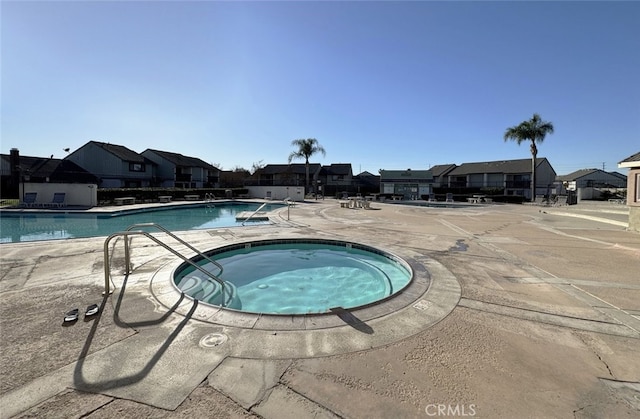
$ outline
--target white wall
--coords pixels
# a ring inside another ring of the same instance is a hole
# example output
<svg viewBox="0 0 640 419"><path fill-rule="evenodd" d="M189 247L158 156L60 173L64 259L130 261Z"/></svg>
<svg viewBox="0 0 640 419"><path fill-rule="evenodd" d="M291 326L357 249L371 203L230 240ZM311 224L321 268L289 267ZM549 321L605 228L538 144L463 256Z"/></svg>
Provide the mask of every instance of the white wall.
<svg viewBox="0 0 640 419"><path fill-rule="evenodd" d="M68 206L77 206L92 207L97 205L97 184L79 184L57 183L28 183L20 184L20 199L24 195L23 188L24 186L24 192L37 192L37 196L36 203L41 204L51 203L55 193L63 192L66 194L64 203Z"/></svg>
<svg viewBox="0 0 640 419"><path fill-rule="evenodd" d="M249 186L247 188L251 198L265 198L275 200L283 200L288 197L295 201L299 201L300 202L304 200L304 187L300 186Z"/></svg>

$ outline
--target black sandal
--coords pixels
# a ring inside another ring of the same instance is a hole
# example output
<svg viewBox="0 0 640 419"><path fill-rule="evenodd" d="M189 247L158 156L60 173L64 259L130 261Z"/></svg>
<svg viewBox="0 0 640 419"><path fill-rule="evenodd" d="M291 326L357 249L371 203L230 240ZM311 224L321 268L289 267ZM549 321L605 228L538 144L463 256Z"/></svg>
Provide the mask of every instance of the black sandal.
<svg viewBox="0 0 640 419"><path fill-rule="evenodd" d="M79 309L76 308L66 313L64 318L64 322L74 322L78 320Z"/></svg>
<svg viewBox="0 0 640 419"><path fill-rule="evenodd" d="M85 312L85 317L89 317L95 315L99 312L99 307L97 304L93 304L89 306L88 306Z"/></svg>

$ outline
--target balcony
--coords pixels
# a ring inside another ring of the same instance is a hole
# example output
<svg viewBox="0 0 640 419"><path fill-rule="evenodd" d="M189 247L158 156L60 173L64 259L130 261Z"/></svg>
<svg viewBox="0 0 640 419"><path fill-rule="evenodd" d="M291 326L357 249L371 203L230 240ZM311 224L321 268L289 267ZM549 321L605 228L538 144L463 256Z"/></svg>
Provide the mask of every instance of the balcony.
<svg viewBox="0 0 640 419"><path fill-rule="evenodd" d="M531 187L531 182L528 180L523 180L519 181L506 181L506 188L511 189L526 189Z"/></svg>
<svg viewBox="0 0 640 419"><path fill-rule="evenodd" d="M191 182L192 176L191 174L175 174L175 181L178 182Z"/></svg>

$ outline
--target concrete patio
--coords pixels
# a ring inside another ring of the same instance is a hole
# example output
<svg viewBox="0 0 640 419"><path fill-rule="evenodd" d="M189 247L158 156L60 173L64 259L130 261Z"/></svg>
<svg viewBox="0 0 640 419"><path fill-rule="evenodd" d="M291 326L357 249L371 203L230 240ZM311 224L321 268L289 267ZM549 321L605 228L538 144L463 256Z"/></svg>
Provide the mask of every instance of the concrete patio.
<svg viewBox="0 0 640 419"><path fill-rule="evenodd" d="M121 417L304 418L413 418L443 416L567 418L638 417L640 413L640 234L626 231L626 206L606 203L558 207L482 204L457 208L433 208L373 202L370 209L341 207L338 201L327 199L276 210L269 225L180 232L179 236L201 250L262 238L309 237L354 241L393 252L408 261L416 274L415 286L387 304L342 316L334 315L259 319L214 308L180 296L168 283L169 274L179 261L164 249L143 238L133 238L133 272L125 276L123 242L118 240L111 245L111 275L117 291L104 298L104 238L62 240L0 245L0 417L101 418ZM65 311L100 304L98 316L63 325Z"/></svg>

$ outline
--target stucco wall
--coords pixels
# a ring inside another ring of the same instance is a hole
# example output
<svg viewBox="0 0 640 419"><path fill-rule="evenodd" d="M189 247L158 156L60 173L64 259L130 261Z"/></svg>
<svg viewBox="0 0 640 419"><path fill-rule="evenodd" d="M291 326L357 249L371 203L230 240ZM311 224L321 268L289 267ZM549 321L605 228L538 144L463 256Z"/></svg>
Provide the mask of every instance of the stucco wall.
<svg viewBox="0 0 640 419"><path fill-rule="evenodd" d="M640 232L640 167L630 169L627 176L627 204L629 207L629 229L635 231Z"/></svg>
<svg viewBox="0 0 640 419"><path fill-rule="evenodd" d="M97 185L93 184L79 184L57 183L26 183L20 185L20 197L23 197L23 185L24 187L24 192L37 192L36 202L39 204L47 204L52 202L55 193L65 192L65 205L70 206L75 206L92 207L97 205Z"/></svg>
<svg viewBox="0 0 640 419"><path fill-rule="evenodd" d="M250 186L246 188L248 189L251 198L266 198L274 200L283 200L288 197L295 201L299 201L300 202L304 200L304 187L300 186L292 186L288 187L284 186Z"/></svg>
<svg viewBox="0 0 640 419"><path fill-rule="evenodd" d="M633 231L640 232L640 206L634 206L629 208L629 229Z"/></svg>

